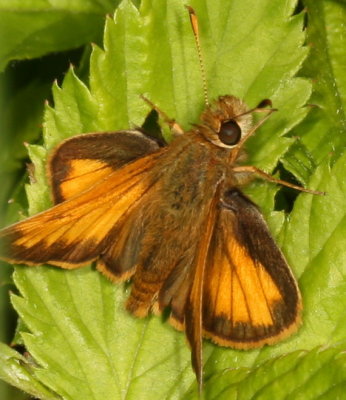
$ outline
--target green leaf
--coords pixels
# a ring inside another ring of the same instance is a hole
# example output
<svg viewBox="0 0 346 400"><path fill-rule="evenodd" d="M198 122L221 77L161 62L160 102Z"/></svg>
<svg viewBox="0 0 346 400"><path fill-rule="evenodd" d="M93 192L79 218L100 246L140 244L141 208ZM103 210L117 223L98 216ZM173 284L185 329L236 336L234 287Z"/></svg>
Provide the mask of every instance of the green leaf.
<svg viewBox="0 0 346 400"><path fill-rule="evenodd" d="M329 343L345 339L346 333L344 322L346 316L344 296L345 284L345 266L346 260L344 248L344 241L346 230L345 220L346 208L344 199L346 189L345 178L346 153L330 168L327 164L323 164L318 167L310 183L314 187L318 187L326 191L326 196L300 196L291 215L290 223L287 225L285 239L283 248L292 264L296 266L295 270L300 282L305 305L304 324L300 332L300 339L302 343L311 344ZM306 229L301 229L302 225Z"/></svg>
<svg viewBox="0 0 346 400"><path fill-rule="evenodd" d="M112 12L117 2L110 0L97 1L93 0L61 0L57 2L52 2L45 0L5 0L0 0L0 70L1 72L9 61L14 60L39 57L50 52L61 51L79 47L91 41L98 41L102 30L104 15L108 12Z"/></svg>
<svg viewBox="0 0 346 400"><path fill-rule="evenodd" d="M342 352L346 338L344 293L345 289L345 254L343 245L345 234L345 162L340 139L333 140L335 155L331 168L328 159L313 147L301 121L310 111L304 106L311 93L311 86L307 79L294 77L307 55L302 14L292 16L296 1L264 0L260 2L196 0L191 3L200 18L200 31L210 99L226 93L243 97L251 108L264 98L271 98L278 110L248 143L249 163L271 172L280 161L313 188L327 191L327 197L299 194L290 218L274 210L276 187L266 182L252 185L248 191L261 206L299 281L304 301L304 320L299 332L283 343L251 351L238 351L222 348L205 341L204 350L206 398L262 398L287 398L287 387L292 398L335 398L345 386L345 364ZM196 382L190 364L190 353L183 334L175 331L163 318L152 316L139 321L123 310L129 291L129 286L112 284L92 268L64 271L44 265L36 268L17 267L14 278L21 295L12 297L13 304L30 331L21 333L26 347L36 364L29 369L33 380L63 399L169 399L196 398ZM35 162L36 182L27 188L31 214L47 208L50 204L44 170L46 155L56 144L65 138L81 132L123 129L142 124L149 110L138 96L144 94L185 128L198 121L198 115L204 107L203 92L196 50L183 1L167 2L144 0L139 11L127 0L120 4L114 20L109 18L106 23L103 49L95 47L91 56L90 89L70 70L61 87L54 86L54 108L47 105L45 117L44 147L30 146L30 153ZM291 132L302 137L302 141L297 143ZM17 386L27 389L17 380Z"/></svg>
<svg viewBox="0 0 346 400"><path fill-rule="evenodd" d="M53 394L33 376L32 367L29 360L11 348L0 343L0 378L9 383L20 388L33 396L37 397L44 400L58 400L62 398Z"/></svg>
<svg viewBox="0 0 346 400"><path fill-rule="evenodd" d="M175 387L179 378L179 386L184 388L193 378L190 368L189 354L182 335L175 332L158 318L154 317L138 320L129 316L124 309L124 303L128 293L120 286L115 286L89 268L81 269L70 275L52 268L40 267L28 271L16 270L15 281L24 297L13 297L13 303L18 312L23 316L28 327L35 335L23 333L24 341L31 355L42 368L35 369L35 375L40 381L65 398L77 399L82 398L92 399L129 397L140 392L158 398L171 386ZM153 383L148 388L148 381Z"/></svg>
<svg viewBox="0 0 346 400"><path fill-rule="evenodd" d="M309 114L309 118L305 119L298 131L293 133L301 137L302 142L318 163L326 157L331 157L333 162L341 155L346 145L346 112L345 108L346 90L345 62L346 56L345 35L343 26L346 16L346 7L344 2L330 1L317 2L309 0L304 0L305 4L308 8L308 42L310 49L310 54L300 75L312 78L313 88L313 94L309 102L314 105Z"/></svg>
<svg viewBox="0 0 346 400"><path fill-rule="evenodd" d="M303 351L293 352L285 356L269 360L253 368L245 368L229 369L217 374L208 382L205 398L224 400L270 399L274 398L278 400L290 398L307 400L324 399L336 399L345 390L346 382L345 354L343 352L344 346L337 346L329 349L317 348L309 352ZM185 398L195 398L193 394Z"/></svg>

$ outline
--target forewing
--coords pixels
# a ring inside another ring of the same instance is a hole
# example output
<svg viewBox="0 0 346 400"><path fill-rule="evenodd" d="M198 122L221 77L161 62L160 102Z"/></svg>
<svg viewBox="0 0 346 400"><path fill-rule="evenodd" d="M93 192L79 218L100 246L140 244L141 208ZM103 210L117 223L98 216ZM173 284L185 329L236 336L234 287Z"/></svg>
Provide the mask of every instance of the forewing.
<svg viewBox="0 0 346 400"><path fill-rule="evenodd" d="M46 263L66 268L74 268L97 258L102 254L106 254L111 244L115 241L120 226L124 226L127 217L135 211L150 190L155 184L155 178L149 173L160 156L160 153L155 153L128 164L112 173L89 189L71 199L57 205L46 211L0 231L0 242L3 253L2 258L8 261L32 265Z"/></svg>
<svg viewBox="0 0 346 400"><path fill-rule="evenodd" d="M155 140L145 135L139 131L133 130L129 131L106 132L80 135L64 141L55 149L50 159L49 166L49 174L51 181L54 202L58 203L71 198L89 188L112 173L119 168L128 163L158 150L159 146Z"/></svg>
<svg viewBox="0 0 346 400"><path fill-rule="evenodd" d="M273 343L287 336L296 330L300 319L301 303L298 287L287 263L283 255L276 245L269 232L265 222L257 207L238 190L234 189L224 195L217 220L217 225L210 245L204 279L203 310L203 327L204 335L220 345L243 349L259 347L267 343Z"/></svg>
<svg viewBox="0 0 346 400"><path fill-rule="evenodd" d="M191 359L193 367L196 373L200 394L203 386L202 365L202 342L204 313L203 306L203 293L207 263L207 256L209 252L212 237L214 232L217 209L217 204L219 199L215 196L212 202L204 225L204 229L200 236L198 245L196 247L197 250L192 271L193 271L191 290L187 298L184 314L186 334L191 347Z"/></svg>

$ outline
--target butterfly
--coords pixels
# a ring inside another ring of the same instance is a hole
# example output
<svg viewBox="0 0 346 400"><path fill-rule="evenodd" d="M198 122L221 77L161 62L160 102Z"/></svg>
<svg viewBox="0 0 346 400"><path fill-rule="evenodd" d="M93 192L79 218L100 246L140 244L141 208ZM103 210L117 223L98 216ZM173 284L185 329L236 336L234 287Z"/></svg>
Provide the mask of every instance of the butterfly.
<svg viewBox="0 0 346 400"><path fill-rule="evenodd" d="M310 193L318 193L274 178L253 166L241 165L244 144L274 111L269 100L265 100L250 110L241 99L227 94L211 102L206 97L206 106L198 122L187 132L145 97L144 101L166 121L174 133L174 139L169 145L149 136L140 129L78 135L62 142L53 152L49 161L49 174L55 206L49 209L6 228L0 231L1 258L10 262L31 265L48 264L66 269L75 269L95 261L98 270L114 282L132 280L131 293L126 304L127 310L137 317L146 317L151 311L158 312L169 309L169 322L176 328L185 332L192 351L192 364L201 390L203 380L202 337L208 338L217 344L238 349L251 349L274 343L287 337L297 330L301 318L302 302L298 287L284 256L275 243L259 209L239 188L254 176ZM194 10L188 7L199 52L198 27ZM255 124L252 120L253 113L266 113L265 117Z"/></svg>

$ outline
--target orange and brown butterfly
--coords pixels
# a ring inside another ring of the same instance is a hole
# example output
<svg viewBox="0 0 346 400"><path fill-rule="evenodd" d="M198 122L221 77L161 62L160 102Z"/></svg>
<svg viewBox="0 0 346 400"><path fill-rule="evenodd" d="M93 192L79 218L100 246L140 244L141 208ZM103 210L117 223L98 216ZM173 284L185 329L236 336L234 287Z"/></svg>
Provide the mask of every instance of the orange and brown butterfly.
<svg viewBox="0 0 346 400"><path fill-rule="evenodd" d="M0 231L1 258L10 262L34 265L46 263L66 269L78 268L94 261L98 269L115 283L131 279L133 287L125 308L138 317L145 317L151 311L160 312L169 307L171 325L185 331L192 350L192 362L200 387L202 383L202 337L209 338L217 344L238 349L250 349L277 342L293 333L299 325L302 305L298 286L282 253L275 243L258 208L239 188L253 176L259 175L268 180L311 193L318 193L275 179L255 167L240 165L241 153L246 141L274 110L267 99L250 111L241 100L231 95L221 96L210 103L205 89L206 107L197 123L187 133L147 99L143 99L170 125L175 139L168 145L149 137L140 130L127 130L108 133L95 133L76 136L61 143L53 152L49 161L49 173L55 206L43 212ZM199 53L198 25L193 9L188 7ZM253 126L252 114L258 112L265 113L265 117Z"/></svg>

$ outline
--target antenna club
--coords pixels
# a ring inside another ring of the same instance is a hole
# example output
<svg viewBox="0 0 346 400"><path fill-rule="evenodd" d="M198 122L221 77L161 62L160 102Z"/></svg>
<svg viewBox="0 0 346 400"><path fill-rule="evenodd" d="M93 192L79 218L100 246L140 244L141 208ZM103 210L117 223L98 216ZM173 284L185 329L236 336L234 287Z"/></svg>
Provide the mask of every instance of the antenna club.
<svg viewBox="0 0 346 400"><path fill-rule="evenodd" d="M187 5L185 5L185 8L188 10L191 24L192 26L193 32L195 36L199 36L198 21L196 14L194 10L191 6Z"/></svg>

